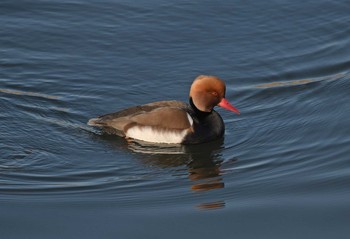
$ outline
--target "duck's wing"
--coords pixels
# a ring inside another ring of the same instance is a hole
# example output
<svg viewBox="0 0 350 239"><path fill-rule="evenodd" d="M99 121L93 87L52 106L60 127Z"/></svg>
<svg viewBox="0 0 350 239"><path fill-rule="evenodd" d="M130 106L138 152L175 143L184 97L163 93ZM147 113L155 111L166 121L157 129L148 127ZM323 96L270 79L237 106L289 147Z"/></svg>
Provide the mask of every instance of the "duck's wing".
<svg viewBox="0 0 350 239"><path fill-rule="evenodd" d="M95 118L89 120L88 124L92 126L107 127L116 130L116 133L125 137L127 131L132 128L151 127L160 130L183 130L191 128L193 121L190 115L187 113L188 109L188 105L182 102L176 101L163 101L132 107L121 111L105 115Z"/></svg>

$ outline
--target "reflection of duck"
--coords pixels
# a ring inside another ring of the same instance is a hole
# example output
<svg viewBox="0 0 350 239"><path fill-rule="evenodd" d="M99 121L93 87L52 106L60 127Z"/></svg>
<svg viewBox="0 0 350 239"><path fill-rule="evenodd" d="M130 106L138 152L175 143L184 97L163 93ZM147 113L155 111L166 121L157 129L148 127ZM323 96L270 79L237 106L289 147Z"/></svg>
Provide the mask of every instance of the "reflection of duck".
<svg viewBox="0 0 350 239"><path fill-rule="evenodd" d="M216 165L211 168L209 168L189 169L190 175L189 173L189 178L196 183L190 188L195 191L206 191L215 189L224 188L224 182L223 182L221 177L220 176L220 172L219 167L220 166Z"/></svg>
<svg viewBox="0 0 350 239"><path fill-rule="evenodd" d="M221 140L214 143L216 144L207 144L201 149L201 153L192 153L191 156L192 160L188 165L189 179L194 182L191 189L195 191L206 191L214 189L222 188L224 187L224 183L222 179L220 170L221 162L222 162L220 153L218 153L218 150L215 150L215 147L221 147L223 141Z"/></svg>
<svg viewBox="0 0 350 239"><path fill-rule="evenodd" d="M222 139L199 145L191 145L179 147L168 145L153 145L145 147L145 144L139 144L136 142L132 142L129 144L129 148L134 151L140 153L145 153L149 155L151 154L151 157L144 157L141 159L143 163L149 164L153 166L157 166L162 168L169 167L174 167L182 165L187 165L189 179L194 183L191 187L192 190L197 191L205 191L224 187L224 182L220 176L221 174L220 168L222 160L220 152L223 144L223 139Z"/></svg>
<svg viewBox="0 0 350 239"><path fill-rule="evenodd" d="M225 202L223 201L213 201L215 202L203 203L198 205L197 208L205 210L212 209L217 209L224 208L225 206Z"/></svg>
<svg viewBox="0 0 350 239"><path fill-rule="evenodd" d="M155 143L194 144L212 141L222 137L224 132L224 124L222 119L218 113L212 109L216 106L219 106L239 114L239 111L228 102L225 98L226 87L224 82L216 76L199 76L194 81L191 87L189 97L189 104L178 101L162 101L134 107L129 108L118 112L105 115L89 120L88 125L102 127L108 131L124 137L131 138L138 140Z"/></svg>
<svg viewBox="0 0 350 239"><path fill-rule="evenodd" d="M221 152L223 148L223 139L221 139L207 143L195 145L183 145L153 144L147 145L133 141L127 143L120 138L108 135L101 136L118 148L128 149L136 153L136 157L139 161L148 166L160 168L174 168L183 166L187 167L188 177L192 183L190 187L191 191L200 192L224 188L224 182L222 177L221 164L223 160ZM215 209L225 207L225 202L219 198L218 198L211 202L206 200L200 203L196 206L199 209ZM183 176L185 174L177 172L175 175Z"/></svg>

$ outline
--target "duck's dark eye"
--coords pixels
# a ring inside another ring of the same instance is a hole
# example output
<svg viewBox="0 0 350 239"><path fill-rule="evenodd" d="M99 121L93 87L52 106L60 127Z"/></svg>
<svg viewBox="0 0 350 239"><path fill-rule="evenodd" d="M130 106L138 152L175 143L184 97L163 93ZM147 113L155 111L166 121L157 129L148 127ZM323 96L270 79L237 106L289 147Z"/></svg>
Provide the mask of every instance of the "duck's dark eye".
<svg viewBox="0 0 350 239"><path fill-rule="evenodd" d="M216 97L218 97L218 93L216 92L211 92L212 95Z"/></svg>

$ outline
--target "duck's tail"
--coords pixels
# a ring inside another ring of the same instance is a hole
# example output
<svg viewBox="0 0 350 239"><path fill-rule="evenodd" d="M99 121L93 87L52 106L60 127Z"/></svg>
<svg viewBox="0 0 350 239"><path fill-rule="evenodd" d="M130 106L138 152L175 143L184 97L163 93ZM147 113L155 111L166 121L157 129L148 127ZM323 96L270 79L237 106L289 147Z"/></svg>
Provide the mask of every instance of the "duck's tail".
<svg viewBox="0 0 350 239"><path fill-rule="evenodd" d="M102 127L107 125L103 122L102 123L100 118L93 118L91 119L86 123L90 126L95 126Z"/></svg>

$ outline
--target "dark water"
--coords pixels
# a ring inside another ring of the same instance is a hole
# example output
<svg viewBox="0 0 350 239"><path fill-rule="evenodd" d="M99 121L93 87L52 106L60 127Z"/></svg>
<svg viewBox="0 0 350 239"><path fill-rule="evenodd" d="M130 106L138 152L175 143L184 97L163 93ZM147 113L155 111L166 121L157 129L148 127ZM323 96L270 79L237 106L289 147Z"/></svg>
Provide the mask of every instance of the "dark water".
<svg viewBox="0 0 350 239"><path fill-rule="evenodd" d="M350 11L350 1L198 1L192 4L188 1L38 0L2 0L0 4L0 211L0 238L258 238L348 238L350 213ZM139 104L162 100L175 99L187 101L190 82L199 74L214 74L226 80L227 97L241 112L240 116L218 109L226 124L225 138L221 141L188 147L163 147L126 142L120 138L104 135L85 124L89 118Z"/></svg>

